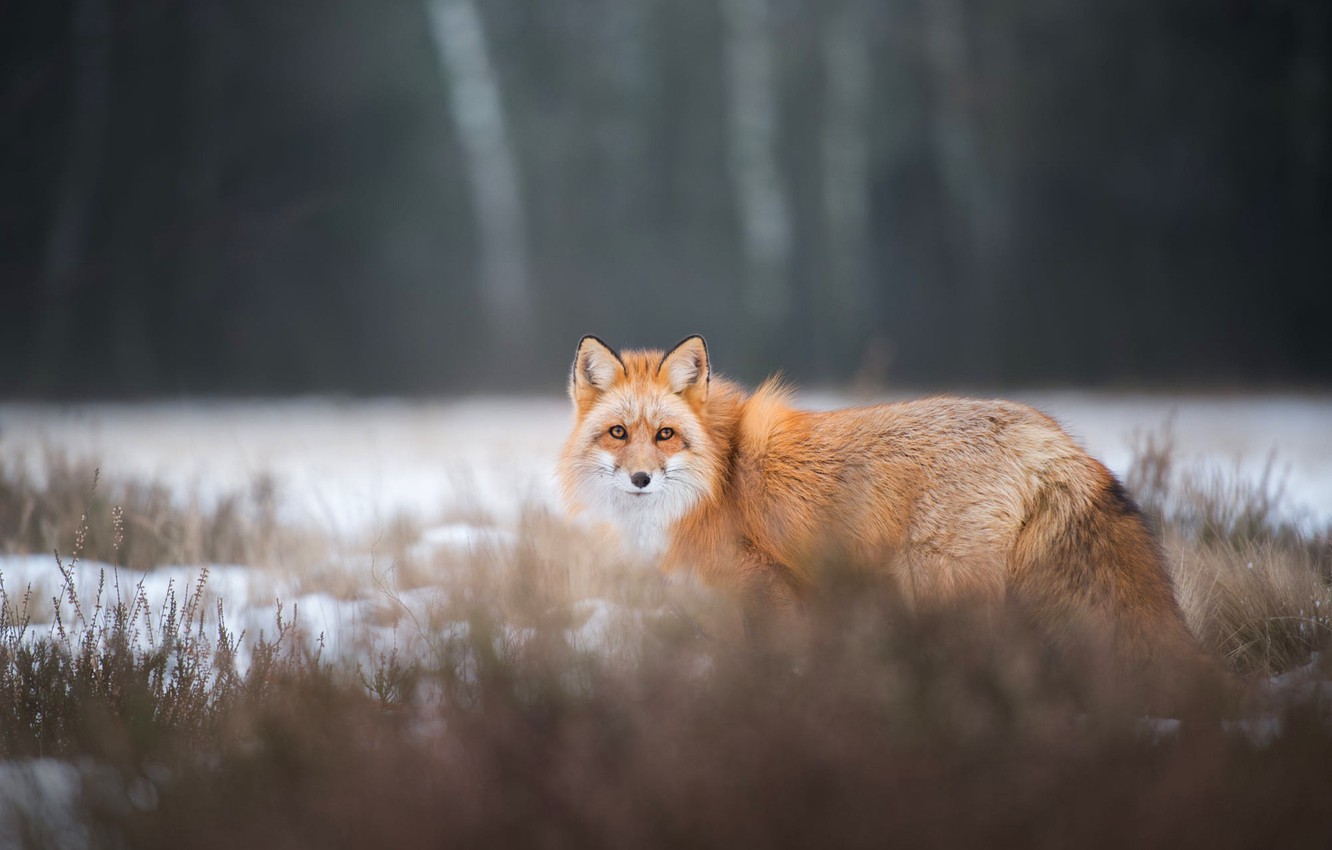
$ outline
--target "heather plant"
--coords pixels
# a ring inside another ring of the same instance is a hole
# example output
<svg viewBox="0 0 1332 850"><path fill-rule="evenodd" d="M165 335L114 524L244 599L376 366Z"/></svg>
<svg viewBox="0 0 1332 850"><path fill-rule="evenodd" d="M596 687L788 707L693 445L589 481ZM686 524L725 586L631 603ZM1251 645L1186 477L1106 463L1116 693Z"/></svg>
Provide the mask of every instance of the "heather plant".
<svg viewBox="0 0 1332 850"><path fill-rule="evenodd" d="M180 587L169 581L162 600L150 600L141 581L130 588L121 584L117 555L124 540L124 515L118 506L111 509L111 565L99 568L91 598L80 592L76 570L90 536L88 515L80 518L69 557L52 554L63 583L49 603L52 619L42 627L31 620L36 604L30 587L14 598L0 580L0 758L92 755L118 763L159 756L175 747L201 744L216 732L219 718L239 699L261 692L271 678L320 663L293 650L295 621L284 620L279 606L274 637L255 639L247 672L237 671L237 652L245 635L232 633L218 601L215 626L206 625L204 602L209 568L201 567L192 586ZM91 491L95 493L99 476L94 473Z"/></svg>

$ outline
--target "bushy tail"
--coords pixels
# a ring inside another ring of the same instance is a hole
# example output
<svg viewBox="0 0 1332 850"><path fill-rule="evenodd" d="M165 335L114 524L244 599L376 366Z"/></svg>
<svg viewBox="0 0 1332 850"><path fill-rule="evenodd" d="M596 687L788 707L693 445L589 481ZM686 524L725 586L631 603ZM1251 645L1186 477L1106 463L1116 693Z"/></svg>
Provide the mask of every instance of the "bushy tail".
<svg viewBox="0 0 1332 850"><path fill-rule="evenodd" d="M1188 629L1160 549L1139 510L1118 481L1099 462L1092 467L1080 471L1078 476L1046 483L1031 507L1018 539L1010 567L1011 584L1018 597L1055 636L1091 635L1106 642L1115 656L1158 682L1181 674L1212 677L1222 675L1220 662L1206 653Z"/></svg>

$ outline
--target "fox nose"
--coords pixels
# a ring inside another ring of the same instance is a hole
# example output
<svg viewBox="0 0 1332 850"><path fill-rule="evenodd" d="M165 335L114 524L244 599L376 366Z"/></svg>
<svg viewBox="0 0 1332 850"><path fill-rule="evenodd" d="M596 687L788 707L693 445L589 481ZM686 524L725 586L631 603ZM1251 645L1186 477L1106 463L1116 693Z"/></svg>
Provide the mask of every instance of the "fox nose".
<svg viewBox="0 0 1332 850"><path fill-rule="evenodd" d="M651 478L649 474L641 471L632 473L630 477L631 482L638 488L645 488L650 482Z"/></svg>

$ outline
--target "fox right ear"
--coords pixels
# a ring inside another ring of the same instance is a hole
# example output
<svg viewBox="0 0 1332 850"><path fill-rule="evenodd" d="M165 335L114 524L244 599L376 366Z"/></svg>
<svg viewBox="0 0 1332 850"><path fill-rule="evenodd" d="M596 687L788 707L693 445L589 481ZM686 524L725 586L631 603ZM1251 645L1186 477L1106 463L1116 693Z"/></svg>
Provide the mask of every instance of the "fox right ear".
<svg viewBox="0 0 1332 850"><path fill-rule="evenodd" d="M586 335L580 340L572 370L570 381L570 394L573 400L580 403L610 388L619 376L625 374L623 363L618 353L596 336Z"/></svg>

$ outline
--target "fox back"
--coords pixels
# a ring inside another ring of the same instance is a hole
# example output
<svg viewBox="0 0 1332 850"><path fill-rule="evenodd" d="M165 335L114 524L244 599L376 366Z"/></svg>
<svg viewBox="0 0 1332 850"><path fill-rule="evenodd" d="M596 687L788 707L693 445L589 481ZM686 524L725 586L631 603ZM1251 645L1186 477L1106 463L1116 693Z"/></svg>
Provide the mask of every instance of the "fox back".
<svg viewBox="0 0 1332 850"><path fill-rule="evenodd" d="M834 557L889 574L907 601L920 602L1021 599L1054 632L1077 620L1106 625L1128 654L1138 658L1200 653L1185 625L1158 547L1137 509L1115 477L1046 415L1018 403L948 397L822 412L797 409L781 386L771 380L752 394L711 374L706 344L696 335L669 349L618 352L590 335L580 342L569 382L576 420L558 468L568 506L618 527L626 545L671 572L686 571L739 595L750 619L761 620L799 609L802 598L820 583L820 567Z"/></svg>

